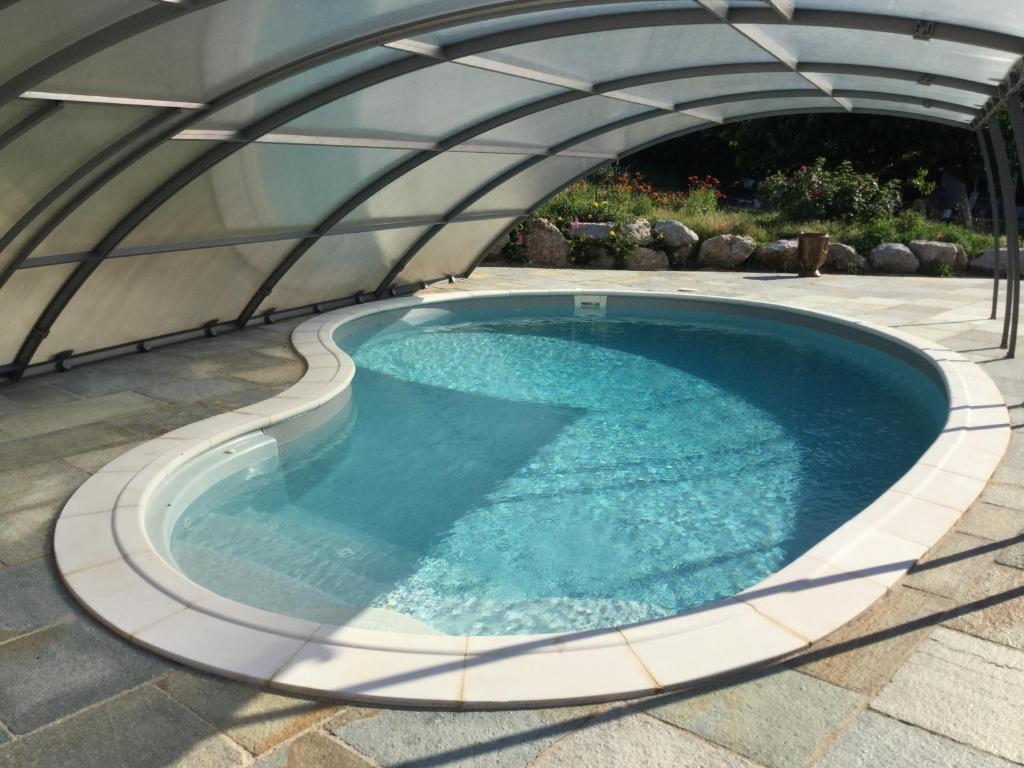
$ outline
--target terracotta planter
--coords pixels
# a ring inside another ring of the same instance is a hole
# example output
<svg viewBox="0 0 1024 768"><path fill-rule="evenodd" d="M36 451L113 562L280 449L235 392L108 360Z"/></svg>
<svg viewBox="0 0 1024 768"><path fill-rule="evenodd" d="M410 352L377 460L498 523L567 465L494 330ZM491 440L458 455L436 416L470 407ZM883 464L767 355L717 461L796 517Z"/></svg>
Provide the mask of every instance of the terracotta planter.
<svg viewBox="0 0 1024 768"><path fill-rule="evenodd" d="M800 277L821 277L820 269L824 264L827 258L831 241L830 235L822 233L803 233L798 236L798 259L801 266Z"/></svg>

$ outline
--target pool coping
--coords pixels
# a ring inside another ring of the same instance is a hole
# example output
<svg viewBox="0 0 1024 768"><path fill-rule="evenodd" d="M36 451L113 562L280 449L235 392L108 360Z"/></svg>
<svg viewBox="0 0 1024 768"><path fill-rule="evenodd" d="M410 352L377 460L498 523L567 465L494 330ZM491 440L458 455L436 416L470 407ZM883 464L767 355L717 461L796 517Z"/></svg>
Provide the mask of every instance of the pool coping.
<svg viewBox="0 0 1024 768"><path fill-rule="evenodd" d="M53 541L58 571L69 591L101 623L140 646L201 669L286 691L374 704L482 709L584 703L626 698L686 687L717 676L788 656L842 627L880 599L954 524L983 490L1006 450L1010 434L1009 414L999 390L983 370L959 354L908 334L833 314L764 302L706 295L621 290L527 290L442 293L346 307L306 321L293 332L292 343L309 367L297 384L271 399L183 427L128 451L87 480L66 503L57 522ZM406 634L324 625L268 612L221 597L191 581L158 555L146 532L142 511L147 500L173 469L227 441L308 413L348 392L356 366L333 342L333 332L342 324L377 313L482 298L575 295L615 296L724 304L763 309L841 324L890 340L930 359L945 380L951 411L942 433L914 467L871 505L783 569L731 598L673 617L616 628L553 635L478 637Z"/></svg>

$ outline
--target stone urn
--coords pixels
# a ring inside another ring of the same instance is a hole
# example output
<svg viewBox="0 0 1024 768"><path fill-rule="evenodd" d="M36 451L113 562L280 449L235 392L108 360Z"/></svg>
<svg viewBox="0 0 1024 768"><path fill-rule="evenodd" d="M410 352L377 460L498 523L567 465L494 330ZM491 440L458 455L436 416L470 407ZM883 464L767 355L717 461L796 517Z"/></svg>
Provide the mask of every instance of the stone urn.
<svg viewBox="0 0 1024 768"><path fill-rule="evenodd" d="M827 261L831 240L830 235L822 233L803 233L798 236L798 259L801 268L800 277L821 277L820 269Z"/></svg>

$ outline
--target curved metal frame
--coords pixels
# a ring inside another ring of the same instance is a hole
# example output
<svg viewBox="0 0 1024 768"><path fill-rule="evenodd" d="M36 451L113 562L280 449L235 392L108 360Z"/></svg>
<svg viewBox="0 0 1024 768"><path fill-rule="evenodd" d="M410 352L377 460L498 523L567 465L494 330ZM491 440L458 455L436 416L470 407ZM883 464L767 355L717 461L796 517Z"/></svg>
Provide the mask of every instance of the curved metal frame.
<svg viewBox="0 0 1024 768"><path fill-rule="evenodd" d="M1011 328L1008 351L1008 357L1013 358L1015 354L1019 320L1021 265L1019 239L1019 225L1014 235L1013 250L1016 256L1013 262L1013 274L1008 276L1008 283L1013 295ZM1024 110L1022 110L1020 94L1016 94L1008 100L1007 109L1017 154L1019 170L1024 174ZM1016 204L1016 195L1017 185L1014 183L1011 196L1008 201L1016 224L1017 211ZM1007 236L1010 237L1010 229L1007 225ZM1011 215L1008 210L1007 216Z"/></svg>
<svg viewBox="0 0 1024 768"><path fill-rule="evenodd" d="M991 210L993 239L994 243L993 248L993 289L991 314L990 319L996 319L998 307L1000 272L1001 238L1000 213L999 215L996 187L988 144L984 130L978 129L976 133L985 171Z"/></svg>
<svg viewBox="0 0 1024 768"><path fill-rule="evenodd" d="M1011 175L1005 140L999 120L992 120L988 126L993 148L1003 204L1005 228L1007 239L1007 271L1006 302L1001 347L1008 349L1008 356L1012 357L1014 351L1009 349L1010 341L1010 326L1013 315L1013 307L1018 303L1019 271L1019 237L1015 199L1015 184Z"/></svg>
<svg viewBox="0 0 1024 768"><path fill-rule="evenodd" d="M73 65L120 42L191 13L205 10L226 0L193 0L187 3L160 2L84 37L37 62L0 85L0 107L41 83L53 77Z"/></svg>
<svg viewBox="0 0 1024 768"><path fill-rule="evenodd" d="M498 127L534 114L563 105L630 87L729 74L747 74L759 72L789 72L788 68L781 64L759 62L747 64L714 65L654 72L608 81L594 86L591 92L572 91L548 97L482 121L439 142L437 148L421 152L371 181L338 206L314 228L314 233L326 233L343 218L379 191L439 154ZM645 118L727 103L785 97L795 98L822 97L821 91L809 89L748 92L714 97L676 104L671 110L655 110L613 125L611 130L631 124L641 117ZM243 327L289 270L317 243L318 236L299 242L268 276L246 305L236 322ZM922 99L908 95L858 91L844 91L838 95L910 103L923 103ZM402 256L375 292L383 293L412 256ZM963 105L933 102L936 106L973 115L977 111ZM549 150L548 155L563 151L569 146ZM432 228L424 237L427 243Z"/></svg>
<svg viewBox="0 0 1024 768"><path fill-rule="evenodd" d="M443 60L467 56L510 45L602 30L685 24L723 23L768 25L782 23L799 26L833 27L913 35L918 23L916 19L865 13L830 11L798 10L790 21L769 8L761 9L732 9L723 20L699 8L675 11L646 11L602 15L539 24L484 36L445 47ZM195 177L258 137L253 132L271 124L270 131L305 112L293 108L298 104L312 104L311 110L326 103L305 97L274 112L271 117L280 117L292 106L291 116L275 124L265 117L242 131L243 141L234 143L229 151L216 147L179 171L160 188L142 201L105 236L93 251L94 259L83 264L55 294L26 339L15 361L16 367L27 366L52 325L83 284L114 247L163 202ZM360 44L363 50L386 39L394 39L394 29L309 55L231 91L232 102L306 69L353 52ZM509 3L501 8L474 9L402 26L405 34L463 24L487 18L551 9L564 4L537 2L531 3ZM934 33L935 38L1017 53L1024 51L1024 41L1020 37L953 24L941 24ZM170 137L162 135L149 142L143 152L133 152L115 167L107 180ZM227 103L212 103L188 116L190 121L202 119ZM398 65L393 77L421 67L409 64L409 69L401 72ZM198 0L195 8L223 0ZM324 94L336 84L311 95ZM400 59L395 65L406 64L410 59ZM594 0L595 4L609 0Z"/></svg>

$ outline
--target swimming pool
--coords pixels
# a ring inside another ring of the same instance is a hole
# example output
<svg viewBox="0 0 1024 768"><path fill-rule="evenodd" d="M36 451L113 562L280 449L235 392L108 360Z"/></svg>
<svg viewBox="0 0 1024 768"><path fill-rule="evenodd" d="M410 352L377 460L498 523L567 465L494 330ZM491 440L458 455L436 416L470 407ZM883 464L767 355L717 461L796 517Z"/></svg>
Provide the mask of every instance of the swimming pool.
<svg viewBox="0 0 1024 768"><path fill-rule="evenodd" d="M602 701L672 688L792 653L843 625L878 599L950 528L983 488L1007 446L1007 410L991 380L968 360L925 341L837 317L752 302L671 294L542 292L418 297L336 310L301 325L292 342L310 366L302 381L272 399L184 427L121 456L84 484L64 508L54 536L58 569L71 592L101 621L144 647L204 669L293 691L383 703L475 707Z"/></svg>
<svg viewBox="0 0 1024 768"><path fill-rule="evenodd" d="M637 305L576 317L573 306L520 308L497 306L413 311L378 317L384 324L336 339L357 365L350 407L319 429L243 462L182 509L170 537L170 554L186 576L220 594L275 612L328 623L464 635L530 634L598 629L675 615L736 593L780 569L866 507L910 468L940 432L949 409L939 381L903 359L821 330L743 314Z"/></svg>

